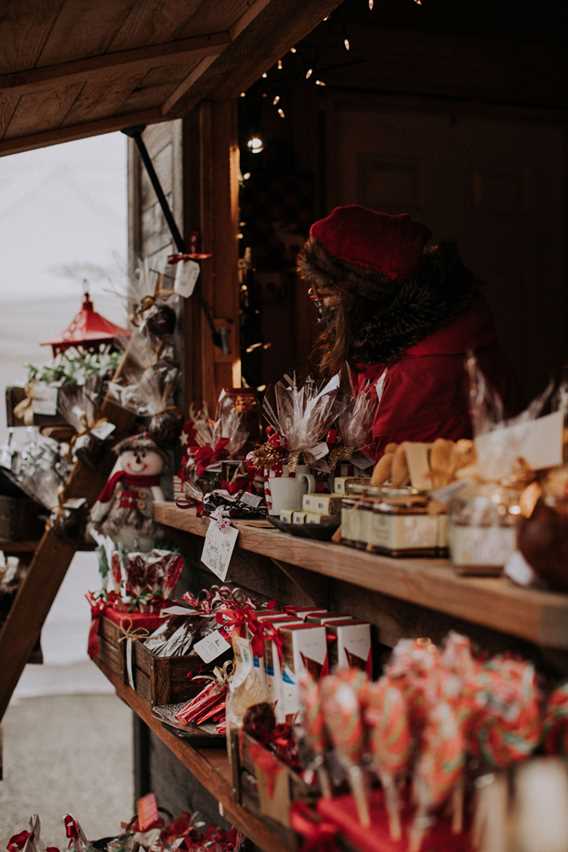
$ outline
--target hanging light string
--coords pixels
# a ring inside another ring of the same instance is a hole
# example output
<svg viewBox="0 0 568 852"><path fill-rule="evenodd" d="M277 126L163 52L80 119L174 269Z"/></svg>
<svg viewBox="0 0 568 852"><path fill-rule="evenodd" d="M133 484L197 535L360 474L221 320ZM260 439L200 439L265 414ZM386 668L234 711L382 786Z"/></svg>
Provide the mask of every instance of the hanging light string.
<svg viewBox="0 0 568 852"><path fill-rule="evenodd" d="M296 62L303 68L302 75L305 81L309 82L319 88L324 88L327 84L322 74L318 74L318 65L315 58L308 62L308 57L302 56L298 48L294 46L289 51ZM286 64L285 57L280 57L272 68L267 71L263 72L260 79L274 82L277 87L282 82L282 78L278 81L278 76L281 72L286 71ZM271 98L271 103L277 115L283 120L286 116L286 108L281 91L272 91ZM352 53L353 41L345 23L341 27L341 42L345 52ZM375 0L365 0L369 11L373 12L375 8ZM322 23L329 22L332 12L322 18ZM413 0L415 5L422 6L424 0ZM263 92L261 97L265 98L269 97L268 92ZM240 92L240 98L246 97L247 92Z"/></svg>

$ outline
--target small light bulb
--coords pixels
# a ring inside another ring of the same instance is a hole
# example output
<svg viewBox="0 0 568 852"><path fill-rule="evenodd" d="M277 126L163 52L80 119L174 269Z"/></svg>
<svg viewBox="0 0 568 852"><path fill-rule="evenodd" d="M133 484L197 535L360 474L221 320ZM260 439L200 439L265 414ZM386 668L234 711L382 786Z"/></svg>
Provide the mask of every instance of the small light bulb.
<svg viewBox="0 0 568 852"><path fill-rule="evenodd" d="M325 87L326 85L326 83L322 80L318 79L315 81L315 85L321 87Z"/></svg>
<svg viewBox="0 0 568 852"><path fill-rule="evenodd" d="M278 70L282 70L283 68L283 63L282 59L279 59L277 63L277 68Z"/></svg>
<svg viewBox="0 0 568 852"><path fill-rule="evenodd" d="M351 50L350 49L350 42L348 38L344 38L344 46L347 51Z"/></svg>
<svg viewBox="0 0 568 852"><path fill-rule="evenodd" d="M322 22L326 22L329 19L329 15L325 16L322 20L324 21Z"/></svg>
<svg viewBox="0 0 568 852"><path fill-rule="evenodd" d="M261 137L257 135L252 135L247 141L247 147L249 151L253 154L257 154L261 153L264 149L264 143Z"/></svg>
<svg viewBox="0 0 568 852"><path fill-rule="evenodd" d="M276 95L273 100L273 105L275 106L279 103L280 99L280 96L278 95Z"/></svg>
<svg viewBox="0 0 568 852"><path fill-rule="evenodd" d="M285 113L283 109L282 108L278 108L277 112L281 119L285 118Z"/></svg>
<svg viewBox="0 0 568 852"><path fill-rule="evenodd" d="M374 5L374 0L368 0L368 4L370 12L371 11L373 11Z"/></svg>
<svg viewBox="0 0 568 852"><path fill-rule="evenodd" d="M243 177L243 180L246 181L250 179L251 175L251 173L249 172L245 172L242 177Z"/></svg>
<svg viewBox="0 0 568 852"><path fill-rule="evenodd" d="M268 77L268 73L266 72L265 71L262 75L262 78L265 79Z"/></svg>
<svg viewBox="0 0 568 852"><path fill-rule="evenodd" d="M297 53L297 49L294 47L293 46L290 50L290 53L295 54Z"/></svg>
<svg viewBox="0 0 568 852"><path fill-rule="evenodd" d="M307 71L305 77L306 80L310 79L313 73L313 68L309 67Z"/></svg>
<svg viewBox="0 0 568 852"><path fill-rule="evenodd" d="M246 97L246 92L241 92L240 95L241 99L242 98Z"/></svg>

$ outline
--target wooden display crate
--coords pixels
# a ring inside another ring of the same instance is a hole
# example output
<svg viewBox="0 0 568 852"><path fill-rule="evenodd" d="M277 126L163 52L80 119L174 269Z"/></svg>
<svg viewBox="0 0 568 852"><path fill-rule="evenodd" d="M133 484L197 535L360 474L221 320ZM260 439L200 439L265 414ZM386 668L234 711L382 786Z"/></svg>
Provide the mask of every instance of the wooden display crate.
<svg viewBox="0 0 568 852"><path fill-rule="evenodd" d="M173 704L187 700L202 690L205 684L203 681L192 682L189 675L198 674L204 670L205 666L197 655L193 655L182 657L160 657L153 654L146 648L142 642L135 642L133 646L133 686L138 694L152 705Z"/></svg>

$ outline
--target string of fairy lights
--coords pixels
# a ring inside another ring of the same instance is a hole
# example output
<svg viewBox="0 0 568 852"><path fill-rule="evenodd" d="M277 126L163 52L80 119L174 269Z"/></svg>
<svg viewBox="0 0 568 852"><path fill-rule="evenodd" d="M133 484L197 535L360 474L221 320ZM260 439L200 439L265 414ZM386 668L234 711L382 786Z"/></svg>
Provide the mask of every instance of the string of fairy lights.
<svg viewBox="0 0 568 852"><path fill-rule="evenodd" d="M293 47L288 51L299 65L303 67L302 73L305 81L309 81L318 88L323 88L327 86L322 69L319 69L315 58L308 58L307 55L302 56L297 47ZM280 119L285 119L287 115L283 96L281 92L275 91L269 96L268 91L263 91L260 96L264 99L271 97L271 104ZM261 80L272 80L274 86L278 87L278 75L285 70L285 59L281 57L273 67L261 75ZM260 154L264 149L264 143L261 137L255 133L247 141L247 148L250 154ZM341 29L341 40L344 50L349 54L352 50L352 38L344 24ZM375 0L365 0L371 13L375 8ZM417 6L423 6L423 0L411 0ZM322 23L329 21L331 17L331 13L322 19ZM247 98L247 92L240 92L240 98Z"/></svg>

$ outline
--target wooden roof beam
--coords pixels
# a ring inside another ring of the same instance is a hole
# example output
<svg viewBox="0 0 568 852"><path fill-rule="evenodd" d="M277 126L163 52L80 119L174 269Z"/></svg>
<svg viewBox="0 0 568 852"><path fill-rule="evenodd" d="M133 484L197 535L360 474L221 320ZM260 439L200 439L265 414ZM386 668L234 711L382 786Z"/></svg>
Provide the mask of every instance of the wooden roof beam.
<svg viewBox="0 0 568 852"><path fill-rule="evenodd" d="M19 94L78 80L84 81L95 78L103 80L108 73L118 68L124 68L130 72L139 68L142 72L152 67L181 63L201 58L218 56L231 41L230 31L185 38L165 43L109 53L71 61L51 66L39 67L0 75L0 92L14 92Z"/></svg>
<svg viewBox="0 0 568 852"><path fill-rule="evenodd" d="M72 125L55 128L24 136L0 140L0 156L4 156L48 146L117 131L129 126L154 124L167 120L167 117L163 115L159 107L111 116Z"/></svg>

